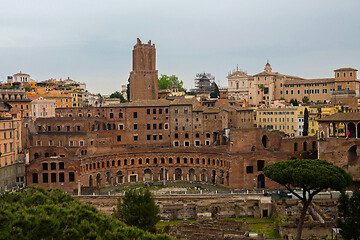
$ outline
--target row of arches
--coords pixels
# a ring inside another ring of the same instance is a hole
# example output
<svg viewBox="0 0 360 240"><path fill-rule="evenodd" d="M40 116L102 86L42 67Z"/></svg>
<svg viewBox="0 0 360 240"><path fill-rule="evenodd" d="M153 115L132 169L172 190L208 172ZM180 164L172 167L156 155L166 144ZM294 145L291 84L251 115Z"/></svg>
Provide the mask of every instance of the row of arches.
<svg viewBox="0 0 360 240"><path fill-rule="evenodd" d="M308 141L307 143L306 141L302 143L302 149L303 151L307 151L310 150L308 144L309 146ZM298 147L299 143L297 142L295 142L294 145L294 152L300 151L299 150L299 145ZM312 141L311 146L312 150L315 150L316 148L316 141Z"/></svg>
<svg viewBox="0 0 360 240"><path fill-rule="evenodd" d="M153 157L155 158L138 158L111 160L106 160L98 161L90 163L83 163L81 166L81 172L95 171L99 169L118 167L132 167L153 165L157 165L162 164L160 165L178 164L197 165L210 166L214 166L227 169L230 168L230 163L231 162L219 159L203 158L184 157L180 158L180 157L175 158L171 157L163 157L159 158Z"/></svg>
<svg viewBox="0 0 360 240"><path fill-rule="evenodd" d="M95 186L100 187L108 185L120 185L126 183L145 182L164 181L162 180L179 181L204 182L215 184L229 185L229 172L224 170L208 169L182 168L177 167L172 168L146 168L145 170L139 169L128 171L120 170L116 171L112 171L100 172L92 174L84 175L84 177L88 177L87 181L89 187Z"/></svg>

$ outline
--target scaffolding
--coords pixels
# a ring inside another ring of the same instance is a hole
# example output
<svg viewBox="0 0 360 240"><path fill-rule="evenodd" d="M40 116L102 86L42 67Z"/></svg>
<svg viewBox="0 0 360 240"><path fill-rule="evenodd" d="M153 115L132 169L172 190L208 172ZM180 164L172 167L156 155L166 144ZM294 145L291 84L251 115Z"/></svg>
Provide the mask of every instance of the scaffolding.
<svg viewBox="0 0 360 240"><path fill-rule="evenodd" d="M210 74L211 73L207 73L203 72L205 73L200 73L196 74L195 82L196 92L200 94L207 94L212 92L213 88L213 82L215 81L215 77Z"/></svg>

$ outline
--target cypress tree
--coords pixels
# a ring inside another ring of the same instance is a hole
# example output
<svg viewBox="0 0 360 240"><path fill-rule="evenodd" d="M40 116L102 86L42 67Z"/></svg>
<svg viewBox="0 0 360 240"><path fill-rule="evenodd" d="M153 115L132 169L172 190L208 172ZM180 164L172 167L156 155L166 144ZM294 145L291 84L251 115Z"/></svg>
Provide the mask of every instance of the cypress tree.
<svg viewBox="0 0 360 240"><path fill-rule="evenodd" d="M307 108L305 108L304 115L304 125L303 132L303 136L308 136L309 123L308 118L309 118L309 114Z"/></svg>

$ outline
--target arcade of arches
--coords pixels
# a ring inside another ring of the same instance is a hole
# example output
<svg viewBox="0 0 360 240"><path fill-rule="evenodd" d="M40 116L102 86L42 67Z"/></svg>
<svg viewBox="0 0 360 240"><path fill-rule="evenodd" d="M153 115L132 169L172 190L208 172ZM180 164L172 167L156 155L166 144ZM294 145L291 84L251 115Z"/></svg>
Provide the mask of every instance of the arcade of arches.
<svg viewBox="0 0 360 240"><path fill-rule="evenodd" d="M178 157L160 157L162 158L150 157L145 158L139 157L127 158L121 157L111 160L104 160L98 159L90 159L82 160L81 167L82 174L81 181L83 186L96 186L101 187L111 185L117 185L125 183L163 181L163 180L176 181L204 182L226 186L229 186L230 162L226 160L212 158Z"/></svg>

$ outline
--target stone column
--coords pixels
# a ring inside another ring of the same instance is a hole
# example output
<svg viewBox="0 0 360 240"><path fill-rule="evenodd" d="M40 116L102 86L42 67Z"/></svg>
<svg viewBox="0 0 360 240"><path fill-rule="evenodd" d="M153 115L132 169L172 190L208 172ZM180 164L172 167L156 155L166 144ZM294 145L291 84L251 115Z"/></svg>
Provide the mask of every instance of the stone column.
<svg viewBox="0 0 360 240"><path fill-rule="evenodd" d="M82 181L78 180L78 196L82 195L81 194L81 182Z"/></svg>

